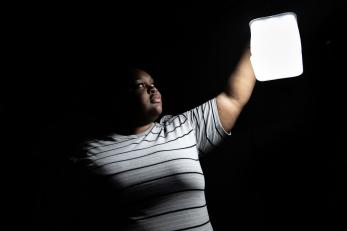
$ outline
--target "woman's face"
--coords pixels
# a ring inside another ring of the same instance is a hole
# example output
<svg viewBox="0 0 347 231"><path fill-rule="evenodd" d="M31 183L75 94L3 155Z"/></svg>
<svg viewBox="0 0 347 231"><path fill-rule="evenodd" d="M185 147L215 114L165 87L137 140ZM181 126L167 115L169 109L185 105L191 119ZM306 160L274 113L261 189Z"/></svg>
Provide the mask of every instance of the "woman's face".
<svg viewBox="0 0 347 231"><path fill-rule="evenodd" d="M134 71L130 81L130 93L132 100L131 100L135 105L128 105L135 108L135 113L138 113L139 119L145 122L153 122L159 117L162 112L162 100L161 95L159 91L156 87L153 78L146 72L139 69L134 70Z"/></svg>

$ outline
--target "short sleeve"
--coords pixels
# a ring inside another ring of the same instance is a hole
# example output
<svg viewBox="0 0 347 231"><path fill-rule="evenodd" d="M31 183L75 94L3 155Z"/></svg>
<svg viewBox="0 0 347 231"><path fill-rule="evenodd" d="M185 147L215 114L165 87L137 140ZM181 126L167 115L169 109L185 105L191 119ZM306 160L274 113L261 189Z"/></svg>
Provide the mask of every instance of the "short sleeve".
<svg viewBox="0 0 347 231"><path fill-rule="evenodd" d="M204 153L209 151L216 146L222 142L230 133L226 132L222 126L220 120L216 103L216 99L214 98L197 107L184 113L183 114L187 117L189 122L193 128L196 135L197 145L199 152Z"/></svg>

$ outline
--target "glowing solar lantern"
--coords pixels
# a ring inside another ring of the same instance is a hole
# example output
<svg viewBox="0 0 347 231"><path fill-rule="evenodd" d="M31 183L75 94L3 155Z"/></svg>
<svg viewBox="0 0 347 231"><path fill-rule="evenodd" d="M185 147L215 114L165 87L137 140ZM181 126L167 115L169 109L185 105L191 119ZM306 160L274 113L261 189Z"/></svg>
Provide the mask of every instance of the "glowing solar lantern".
<svg viewBox="0 0 347 231"><path fill-rule="evenodd" d="M264 81L300 76L303 72L302 56L300 35L298 27L297 20L295 13L289 12L285 13L254 19L249 23L251 34L251 62L257 80Z"/></svg>

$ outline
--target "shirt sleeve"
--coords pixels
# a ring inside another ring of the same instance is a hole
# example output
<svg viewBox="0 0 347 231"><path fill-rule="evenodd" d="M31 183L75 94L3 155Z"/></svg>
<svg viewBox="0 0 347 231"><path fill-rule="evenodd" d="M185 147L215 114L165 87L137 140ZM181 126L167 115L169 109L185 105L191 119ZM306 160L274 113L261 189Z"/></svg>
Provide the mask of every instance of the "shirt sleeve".
<svg viewBox="0 0 347 231"><path fill-rule="evenodd" d="M199 106L195 107L195 108L184 113L195 132L197 144L198 149L201 155L208 152L216 146L221 143L226 136L230 135L230 132L226 132L222 126L220 120L217 107L216 101L215 97Z"/></svg>

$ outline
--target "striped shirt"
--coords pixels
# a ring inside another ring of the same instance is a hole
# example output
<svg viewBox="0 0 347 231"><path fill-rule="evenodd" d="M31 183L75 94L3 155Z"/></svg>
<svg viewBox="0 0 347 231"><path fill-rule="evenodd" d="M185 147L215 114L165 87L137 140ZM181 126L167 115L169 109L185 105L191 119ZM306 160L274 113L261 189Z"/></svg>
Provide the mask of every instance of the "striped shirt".
<svg viewBox="0 0 347 231"><path fill-rule="evenodd" d="M93 140L87 142L82 160L89 171L108 179L119 194L124 207L130 212L126 216L131 222L130 226L124 229L133 231L142 230L158 231L163 230L167 231L176 230L213 231L209 218L205 197L205 184L203 172L198 158L220 143L229 133L225 132L221 125L217 110L215 98L193 109L176 116L163 116L159 123L154 123L152 127L140 134L126 136L117 134L110 135L107 140Z"/></svg>

